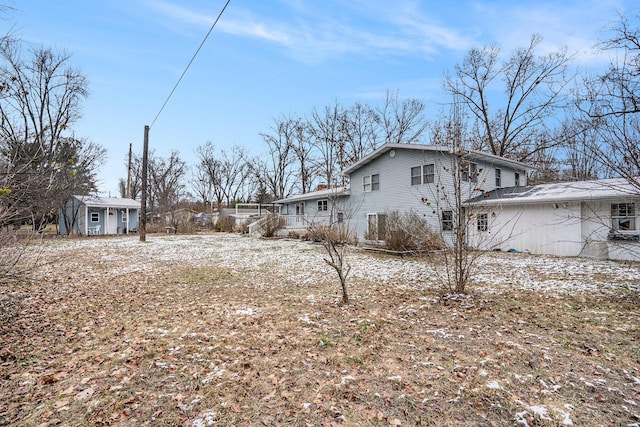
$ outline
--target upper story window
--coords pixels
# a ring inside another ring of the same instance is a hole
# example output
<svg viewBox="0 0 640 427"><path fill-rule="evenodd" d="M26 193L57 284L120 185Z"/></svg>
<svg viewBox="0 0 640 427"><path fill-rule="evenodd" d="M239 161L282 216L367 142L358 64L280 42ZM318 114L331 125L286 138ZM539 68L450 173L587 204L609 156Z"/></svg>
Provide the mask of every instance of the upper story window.
<svg viewBox="0 0 640 427"><path fill-rule="evenodd" d="M462 181L468 182L472 182L477 183L478 170L478 166L476 163L468 162L463 162L462 167Z"/></svg>
<svg viewBox="0 0 640 427"><path fill-rule="evenodd" d="M379 189L380 187L379 174L373 174L375 175L371 175L371 187L372 191L380 190Z"/></svg>
<svg viewBox="0 0 640 427"><path fill-rule="evenodd" d="M328 200L326 199L322 200L318 200L317 205L317 209L319 212L322 211L327 211L328 209Z"/></svg>
<svg viewBox="0 0 640 427"><path fill-rule="evenodd" d="M99 222L99 212L91 212L91 222Z"/></svg>
<svg viewBox="0 0 640 427"><path fill-rule="evenodd" d="M379 190L380 183L379 178L379 174L373 174L371 175L363 176L363 191L366 192L376 191Z"/></svg>
<svg viewBox="0 0 640 427"><path fill-rule="evenodd" d="M611 205L611 211L612 229L618 231L629 231L636 230L636 224L635 203L619 203Z"/></svg>
<svg viewBox="0 0 640 427"><path fill-rule="evenodd" d="M497 168L495 170L495 185L497 188L501 188L502 187L501 178L501 169Z"/></svg>
<svg viewBox="0 0 640 427"><path fill-rule="evenodd" d="M434 183L435 179L435 164L428 164L420 166L411 167L411 185L418 185L423 184Z"/></svg>
<svg viewBox="0 0 640 427"><path fill-rule="evenodd" d="M421 166L416 166L418 167L412 167L411 170L411 185L419 185L422 183L421 180Z"/></svg>

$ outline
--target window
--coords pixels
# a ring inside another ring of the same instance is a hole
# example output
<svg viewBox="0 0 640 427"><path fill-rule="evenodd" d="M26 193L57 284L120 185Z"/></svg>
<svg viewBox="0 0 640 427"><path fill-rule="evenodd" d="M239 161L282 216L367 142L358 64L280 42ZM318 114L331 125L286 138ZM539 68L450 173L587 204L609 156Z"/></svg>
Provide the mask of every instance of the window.
<svg viewBox="0 0 640 427"><path fill-rule="evenodd" d="M305 206L304 202L302 202L297 204L296 205L296 215L304 215L305 211Z"/></svg>
<svg viewBox="0 0 640 427"><path fill-rule="evenodd" d="M453 231L453 211L442 211L441 214L441 223L442 231Z"/></svg>
<svg viewBox="0 0 640 427"><path fill-rule="evenodd" d="M380 184L379 178L379 174L375 174L371 175L363 176L363 191L366 192L376 191L379 190Z"/></svg>
<svg viewBox="0 0 640 427"><path fill-rule="evenodd" d="M427 164L427 165L412 167L411 170L411 185L418 185L423 184L434 183L435 179L435 169L434 164Z"/></svg>
<svg viewBox="0 0 640 427"><path fill-rule="evenodd" d="M372 191L376 191L379 190L380 185L379 180L379 174L373 174L375 175L371 175L371 189Z"/></svg>
<svg viewBox="0 0 640 427"><path fill-rule="evenodd" d="M322 211L327 211L328 209L328 200L324 199L326 200L318 200L317 205L317 209L319 212Z"/></svg>
<svg viewBox="0 0 640 427"><path fill-rule="evenodd" d="M122 222L124 223L128 222L128 213L125 211L123 211L122 214Z"/></svg>
<svg viewBox="0 0 640 427"><path fill-rule="evenodd" d="M611 211L612 229L618 231L629 231L636 230L635 203L620 203L611 205Z"/></svg>
<svg viewBox="0 0 640 427"><path fill-rule="evenodd" d="M487 231L488 229L488 215L487 213L477 214L477 230L483 232Z"/></svg>
<svg viewBox="0 0 640 427"><path fill-rule="evenodd" d="M344 213L342 212L338 212L337 215L337 221L340 225L341 224L344 222Z"/></svg>
<svg viewBox="0 0 640 427"><path fill-rule="evenodd" d="M423 184L434 183L435 181L435 165L433 164L426 164L428 165L423 165Z"/></svg>
<svg viewBox="0 0 640 427"><path fill-rule="evenodd" d="M99 222L99 212L91 212L91 222Z"/></svg>
<svg viewBox="0 0 640 427"><path fill-rule="evenodd" d="M412 167L411 170L411 184L412 186L421 184L421 168L422 167L418 166L416 167Z"/></svg>
<svg viewBox="0 0 640 427"><path fill-rule="evenodd" d="M477 183L477 176L478 174L477 163L465 162L462 165L462 181L471 182Z"/></svg>
<svg viewBox="0 0 640 427"><path fill-rule="evenodd" d="M371 190L371 176L363 176L363 191L366 192L370 192Z"/></svg>
<svg viewBox="0 0 640 427"><path fill-rule="evenodd" d="M520 184L520 174L519 172L515 172L514 176L515 178L515 185L517 188Z"/></svg>
<svg viewBox="0 0 640 427"><path fill-rule="evenodd" d="M495 170L495 185L497 188L501 188L502 187L501 180L501 169L497 168Z"/></svg>

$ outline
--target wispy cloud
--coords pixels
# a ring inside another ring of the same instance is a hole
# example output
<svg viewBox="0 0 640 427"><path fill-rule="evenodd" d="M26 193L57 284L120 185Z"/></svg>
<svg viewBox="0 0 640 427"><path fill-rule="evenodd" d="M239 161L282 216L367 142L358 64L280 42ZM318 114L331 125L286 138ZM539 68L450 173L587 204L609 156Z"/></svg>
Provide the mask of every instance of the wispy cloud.
<svg viewBox="0 0 640 427"><path fill-rule="evenodd" d="M601 60L601 54L593 49L606 23L614 19L616 9L623 13L624 0L610 0L570 1L559 4L555 1L527 2L526 6L516 2L471 0L427 8L424 2L413 0L402 0L391 2L384 0L325 0L321 2L302 0L275 0L267 5L256 2L251 3L254 8L250 10L232 3L218 25L218 30L235 36L262 41L288 56L305 63L320 63L333 58L350 56L366 58L393 57L418 57L427 60L443 55L461 56L472 46L498 44L505 52L527 45L532 33L540 33L545 40L539 53L553 52L565 46L572 52L577 52L584 62ZM190 31L210 25L215 16L210 11L204 13L170 0L143 0L152 9L175 27L181 24Z"/></svg>
<svg viewBox="0 0 640 427"><path fill-rule="evenodd" d="M277 14L267 15L231 7L220 22L218 29L228 34L261 40L283 49L283 53L305 62L320 62L336 56L355 55L366 57L386 55L402 56L407 55L431 55L442 49L458 49L468 47L470 40L451 29L429 21L428 17L420 15L410 2L390 6L383 1L377 4L340 1L332 2L333 11L312 2L303 2L299 0L287 0L279 3ZM148 2L149 7L165 17L191 25L210 25L214 17L168 1Z"/></svg>

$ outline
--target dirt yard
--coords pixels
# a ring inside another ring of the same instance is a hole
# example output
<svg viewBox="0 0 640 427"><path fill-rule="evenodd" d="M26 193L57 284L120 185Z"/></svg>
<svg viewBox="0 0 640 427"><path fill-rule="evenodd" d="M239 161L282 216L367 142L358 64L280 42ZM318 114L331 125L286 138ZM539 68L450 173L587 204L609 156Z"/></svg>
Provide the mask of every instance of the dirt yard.
<svg viewBox="0 0 640 427"><path fill-rule="evenodd" d="M137 236L112 238L55 239L39 242L22 259L30 265L39 260L32 283L0 284L0 425L25 426L281 426L453 426L640 426L640 265L633 264L491 252L481 259L471 295L439 301L443 267L436 259L406 259L355 251L349 254L351 304L340 306L337 276L323 261L322 247L301 241L271 240L222 233L190 236L148 235L148 243L140 243Z"/></svg>

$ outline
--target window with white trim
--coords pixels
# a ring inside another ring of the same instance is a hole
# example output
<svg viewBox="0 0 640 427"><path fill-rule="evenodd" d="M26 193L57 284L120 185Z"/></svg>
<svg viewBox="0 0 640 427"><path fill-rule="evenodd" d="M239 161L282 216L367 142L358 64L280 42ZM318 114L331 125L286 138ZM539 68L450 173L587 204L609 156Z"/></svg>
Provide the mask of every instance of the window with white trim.
<svg viewBox="0 0 640 427"><path fill-rule="evenodd" d="M477 231L484 232L488 231L488 214L486 213L482 213L477 215Z"/></svg>
<svg viewBox="0 0 640 427"><path fill-rule="evenodd" d="M322 199L324 200L318 200L317 203L317 209L319 212L328 210L328 200L326 199Z"/></svg>
<svg viewBox="0 0 640 427"><path fill-rule="evenodd" d="M611 213L612 229L616 231L632 231L636 230L636 222L635 203L617 203L615 204L611 204Z"/></svg>
<svg viewBox="0 0 640 427"><path fill-rule="evenodd" d="M434 183L435 181L435 165L433 164L425 164L427 165L423 165L423 184Z"/></svg>
<svg viewBox="0 0 640 427"><path fill-rule="evenodd" d="M128 222L128 213L125 211L123 211L122 214L122 222L124 223Z"/></svg>
<svg viewBox="0 0 640 427"><path fill-rule="evenodd" d="M100 218L99 217L99 212L91 212L90 214L91 218L91 222L99 222Z"/></svg>
<svg viewBox="0 0 640 427"><path fill-rule="evenodd" d="M497 188L501 188L502 187L501 180L501 169L497 168L495 170L495 185Z"/></svg>
<svg viewBox="0 0 640 427"><path fill-rule="evenodd" d="M380 186L380 181L379 174L371 174L373 175L369 175L363 176L363 191L366 192L376 191L379 190Z"/></svg>
<svg viewBox="0 0 640 427"><path fill-rule="evenodd" d="M520 185L520 174L519 172L515 172L514 175L515 183L515 187L519 187Z"/></svg>
<svg viewBox="0 0 640 427"><path fill-rule="evenodd" d="M420 166L411 167L411 186L425 184L434 183L435 179L435 164L428 164Z"/></svg>
<svg viewBox="0 0 640 427"><path fill-rule="evenodd" d="M477 183L478 168L476 163L468 162L463 162L462 167L462 181L468 182L472 182Z"/></svg>

